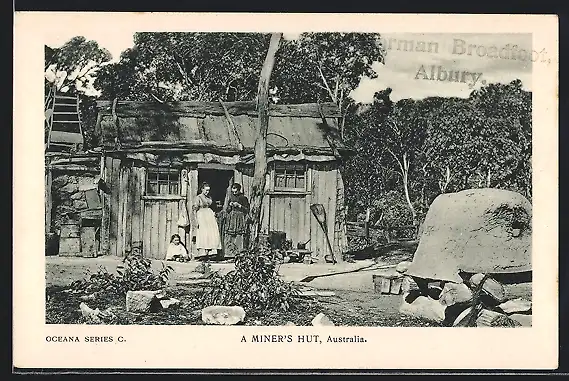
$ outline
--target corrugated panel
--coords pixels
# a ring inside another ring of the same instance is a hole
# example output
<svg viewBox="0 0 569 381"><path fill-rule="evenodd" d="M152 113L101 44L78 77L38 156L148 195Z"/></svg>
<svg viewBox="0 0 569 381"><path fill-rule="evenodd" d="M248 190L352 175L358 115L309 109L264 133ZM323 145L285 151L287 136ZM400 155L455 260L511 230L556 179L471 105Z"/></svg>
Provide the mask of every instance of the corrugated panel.
<svg viewBox="0 0 569 381"><path fill-rule="evenodd" d="M182 141L201 140L198 123L198 119L194 117L180 117L179 122L181 126L180 131L180 138Z"/></svg>
<svg viewBox="0 0 569 381"><path fill-rule="evenodd" d="M234 125L235 125L239 138L244 147L253 147L255 142L256 136L256 120L246 115L235 115L237 116L232 116Z"/></svg>
<svg viewBox="0 0 569 381"><path fill-rule="evenodd" d="M233 145L230 136L229 128L224 116L206 116L204 119L204 128L207 136L207 140L211 141L215 141L219 145L225 145L229 146Z"/></svg>
<svg viewBox="0 0 569 381"><path fill-rule="evenodd" d="M324 148L329 147L323 132L319 126L322 123L320 119L308 118L275 117L270 119L268 132L272 134L277 134L283 136L286 140L271 137L267 139L274 140L273 145L278 147L291 146L306 146Z"/></svg>
<svg viewBox="0 0 569 381"><path fill-rule="evenodd" d="M233 141L229 124L224 115L220 116L213 116L209 115L204 118L191 117L172 115L153 115L155 116L127 117L119 117L121 141L126 142L159 141L214 141L218 144L237 147L237 142ZM299 117L270 117L268 131L268 142L279 149L288 146L298 146L324 148L329 148L321 118ZM254 148L257 118L249 115L231 115L241 144L247 148ZM105 115L101 121L104 142L112 143L117 134L117 129L110 115ZM200 132L200 125L203 121L204 138ZM331 118L327 122L335 128L335 123ZM277 137L282 135L285 139Z"/></svg>

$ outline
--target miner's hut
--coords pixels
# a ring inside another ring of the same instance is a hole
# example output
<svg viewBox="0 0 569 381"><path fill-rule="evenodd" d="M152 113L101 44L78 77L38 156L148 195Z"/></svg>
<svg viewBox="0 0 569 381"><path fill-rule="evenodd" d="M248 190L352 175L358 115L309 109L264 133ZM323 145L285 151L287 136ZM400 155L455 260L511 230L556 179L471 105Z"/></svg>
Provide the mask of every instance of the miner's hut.
<svg viewBox="0 0 569 381"><path fill-rule="evenodd" d="M120 101L98 101L97 127L103 144L102 177L108 191L102 196L103 210L101 233L101 250L106 254L122 256L139 243L146 258L164 259L171 234L178 233L189 250L193 251L194 223L191 210L199 185L204 181L210 184L214 207L221 209L232 182L241 183L245 196L250 197L254 165L254 149L258 117L255 102L185 102L167 103ZM333 103L289 105L271 105L269 109L269 123L267 139L268 173L266 177L266 191L262 205L262 232L267 234L273 231L284 232L294 247L303 242L314 257L323 259L329 252L325 234L329 237L336 259L341 260L340 254L345 246L344 221L344 187L340 170L342 161L350 152L341 140L338 132L339 110ZM321 227L309 207L314 204L322 204L326 213L327 233ZM190 225L184 229L178 222L187 211Z"/></svg>

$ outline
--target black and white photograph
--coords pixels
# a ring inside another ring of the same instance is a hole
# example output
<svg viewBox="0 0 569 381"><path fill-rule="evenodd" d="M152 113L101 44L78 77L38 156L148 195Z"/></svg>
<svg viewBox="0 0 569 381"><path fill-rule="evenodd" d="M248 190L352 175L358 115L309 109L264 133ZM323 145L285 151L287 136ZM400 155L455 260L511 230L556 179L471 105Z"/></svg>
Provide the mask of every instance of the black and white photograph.
<svg viewBox="0 0 569 381"><path fill-rule="evenodd" d="M531 330L535 290L534 188L535 184L534 109L535 67L556 65L556 52L536 44L531 32L436 33L364 31L250 31L154 30L127 23L109 34L103 30L67 27L63 32L43 36L45 252L37 255L45 258L45 326L218 326L220 336L228 326L253 327L233 343L297 343L301 334L264 334L263 327L312 327L322 334L303 336L302 343L367 344L371 338L339 327L481 328ZM46 335L47 342L85 341L82 334Z"/></svg>

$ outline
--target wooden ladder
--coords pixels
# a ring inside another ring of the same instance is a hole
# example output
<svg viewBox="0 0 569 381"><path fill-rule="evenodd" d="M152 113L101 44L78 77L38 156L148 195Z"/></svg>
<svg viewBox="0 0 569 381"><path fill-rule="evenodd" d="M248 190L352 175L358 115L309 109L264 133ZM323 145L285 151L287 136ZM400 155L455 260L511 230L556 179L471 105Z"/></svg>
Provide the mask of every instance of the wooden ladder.
<svg viewBox="0 0 569 381"><path fill-rule="evenodd" d="M82 150L84 141L80 113L78 96L66 96L58 94L54 86L48 95L48 98L45 103L46 111L46 123L48 123L48 130L47 149L54 147L61 147L73 151L78 151Z"/></svg>

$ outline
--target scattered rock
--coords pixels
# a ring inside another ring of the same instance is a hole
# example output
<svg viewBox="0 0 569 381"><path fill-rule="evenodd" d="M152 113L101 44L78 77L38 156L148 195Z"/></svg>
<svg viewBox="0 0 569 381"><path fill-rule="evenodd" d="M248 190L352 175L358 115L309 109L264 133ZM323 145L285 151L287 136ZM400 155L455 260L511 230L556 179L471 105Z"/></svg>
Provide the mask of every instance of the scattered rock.
<svg viewBox="0 0 569 381"><path fill-rule="evenodd" d="M68 183L69 179L68 176L64 175L60 176L58 176L53 178L52 185L53 189L58 189L64 186Z"/></svg>
<svg viewBox="0 0 569 381"><path fill-rule="evenodd" d="M532 315L517 314L513 314L509 316L509 318L517 322L523 327L531 327L532 325Z"/></svg>
<svg viewBox="0 0 569 381"><path fill-rule="evenodd" d="M92 309L84 303L82 302L79 307L83 317L85 317L88 322L97 323L101 323L101 320L98 315L99 315L100 311L97 307L97 309Z"/></svg>
<svg viewBox="0 0 569 381"><path fill-rule="evenodd" d="M172 307L179 306L181 301L175 298L167 298L169 299L164 299L160 300L161 307L164 309L168 309Z"/></svg>
<svg viewBox="0 0 569 381"><path fill-rule="evenodd" d="M418 287L416 283L411 277L405 276L404 276L402 281L401 292L403 294L407 293L413 290L418 290Z"/></svg>
<svg viewBox="0 0 569 381"><path fill-rule="evenodd" d="M448 307L454 305L458 303L463 303L472 300L473 294L471 290L463 283L458 284L449 282L445 284L443 288L439 298L439 302L444 306Z"/></svg>
<svg viewBox="0 0 569 381"><path fill-rule="evenodd" d="M402 261L396 266L395 270L400 273L402 273L402 274L406 272L411 264L411 262L407 261Z"/></svg>
<svg viewBox="0 0 569 381"><path fill-rule="evenodd" d="M531 310L532 306L532 302L521 298L509 300L499 305L498 307L507 314L511 314L519 312L527 312Z"/></svg>
<svg viewBox="0 0 569 381"><path fill-rule="evenodd" d="M77 184L70 182L68 183L60 188L59 187L59 192L64 193L74 193L78 191L78 187Z"/></svg>
<svg viewBox="0 0 569 381"><path fill-rule="evenodd" d="M319 313L311 322L313 326L335 326L335 325L325 314L321 313Z"/></svg>
<svg viewBox="0 0 569 381"><path fill-rule="evenodd" d="M81 199L77 199L73 201L73 207L78 210L87 209L88 207L87 202Z"/></svg>
<svg viewBox="0 0 569 381"><path fill-rule="evenodd" d="M161 291L128 291L126 297L126 306L127 312L150 312L155 309L158 301L156 295L160 295Z"/></svg>
<svg viewBox="0 0 569 381"><path fill-rule="evenodd" d="M500 283L495 280L491 278L487 278L482 288L487 294L500 303L504 302L506 299L506 295L504 287ZM480 283L484 276L484 274L479 273L474 275L470 278L469 282L473 287L477 287Z"/></svg>
<svg viewBox="0 0 569 381"><path fill-rule="evenodd" d="M83 196L84 195L80 192L79 192L72 194L70 197L71 200L78 200L82 198Z"/></svg>
<svg viewBox="0 0 569 381"><path fill-rule="evenodd" d="M245 317L245 311L242 307L238 306L210 306L201 310L202 321L207 324L224 325L234 325L244 321Z"/></svg>
<svg viewBox="0 0 569 381"><path fill-rule="evenodd" d="M85 295L80 297L80 299L84 301L93 300L95 299L95 294L93 293L94 294Z"/></svg>
<svg viewBox="0 0 569 381"><path fill-rule="evenodd" d="M443 321L445 317L445 307L438 301L425 296L416 296L415 293L406 293L404 295L402 303L399 309L399 312L406 315L423 318L432 321L439 323Z"/></svg>
<svg viewBox="0 0 569 381"><path fill-rule="evenodd" d="M292 322L288 321L285 323L285 326L296 326L296 324Z"/></svg>
<svg viewBox="0 0 569 381"><path fill-rule="evenodd" d="M154 291L155 293L155 298L159 300L168 299L168 298L162 289L158 291Z"/></svg>
<svg viewBox="0 0 569 381"><path fill-rule="evenodd" d="M513 327L520 326L520 323L516 321L511 319L507 316L498 312L485 309L482 309L476 321L477 327Z"/></svg>

